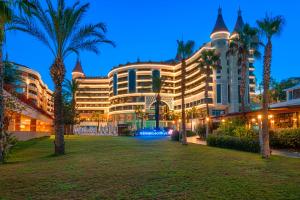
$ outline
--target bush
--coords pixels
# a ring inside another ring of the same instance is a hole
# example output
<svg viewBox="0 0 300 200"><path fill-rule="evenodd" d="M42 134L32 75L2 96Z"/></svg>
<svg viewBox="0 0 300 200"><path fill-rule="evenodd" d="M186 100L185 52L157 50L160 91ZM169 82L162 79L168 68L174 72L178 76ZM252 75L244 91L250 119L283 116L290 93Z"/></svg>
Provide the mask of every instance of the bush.
<svg viewBox="0 0 300 200"><path fill-rule="evenodd" d="M4 160L6 160L8 158L12 148L17 142L17 141L16 137L12 135L12 134L5 131L4 132L3 143L4 153L3 151Z"/></svg>
<svg viewBox="0 0 300 200"><path fill-rule="evenodd" d="M187 137L190 137L198 135L195 133L197 132L194 132L189 130L187 131L186 132Z"/></svg>
<svg viewBox="0 0 300 200"><path fill-rule="evenodd" d="M233 149L238 150L250 152L256 152L254 153L260 152L260 148L258 140L246 137L240 137L242 138L232 136L220 135L209 135L207 139L207 144L210 146L225 148Z"/></svg>
<svg viewBox="0 0 300 200"><path fill-rule="evenodd" d="M121 134L119 135L122 136L134 136L135 132L130 130L126 128L127 129L122 130Z"/></svg>
<svg viewBox="0 0 300 200"><path fill-rule="evenodd" d="M175 129L171 135L171 140L174 141L179 141L180 139L180 135L179 131L176 130Z"/></svg>
<svg viewBox="0 0 300 200"><path fill-rule="evenodd" d="M202 125L200 125L196 128L196 132L198 136L202 139L204 139L206 134L206 127Z"/></svg>
<svg viewBox="0 0 300 200"><path fill-rule="evenodd" d="M286 129L274 130L270 131L270 146L274 148L289 148L300 149L300 128L294 129L290 128L292 129Z"/></svg>

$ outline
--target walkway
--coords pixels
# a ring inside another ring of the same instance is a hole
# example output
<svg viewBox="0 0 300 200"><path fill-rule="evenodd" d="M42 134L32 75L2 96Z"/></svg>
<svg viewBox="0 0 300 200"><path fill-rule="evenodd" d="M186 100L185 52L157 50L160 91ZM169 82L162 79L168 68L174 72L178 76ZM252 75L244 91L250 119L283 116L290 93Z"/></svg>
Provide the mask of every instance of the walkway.
<svg viewBox="0 0 300 200"><path fill-rule="evenodd" d="M300 158L300 152L293 152L286 150L283 149L279 150L272 149L272 155L285 156L285 157L296 158ZM206 141L199 140L197 135L192 137L188 137L187 139L188 143L198 144L203 145L207 145Z"/></svg>

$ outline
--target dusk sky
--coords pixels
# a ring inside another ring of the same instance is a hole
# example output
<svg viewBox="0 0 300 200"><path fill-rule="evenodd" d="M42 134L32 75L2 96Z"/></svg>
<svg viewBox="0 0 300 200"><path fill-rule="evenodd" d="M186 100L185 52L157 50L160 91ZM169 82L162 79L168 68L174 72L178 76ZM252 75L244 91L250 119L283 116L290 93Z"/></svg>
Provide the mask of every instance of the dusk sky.
<svg viewBox="0 0 300 200"><path fill-rule="evenodd" d="M256 26L255 21L264 17L267 12L273 15L283 15L286 20L286 24L280 37L273 38L273 51L272 76L278 80L295 76L300 76L299 51L300 43L299 37L300 29L300 1L296 0L289 0L285 1L275 0L246 0L242 1L234 0L212 0L208 1L192 0L100 0L89 0L91 6L85 18L84 22L103 22L107 24L108 28L107 37L112 40L117 44L116 48L106 45L100 46L101 54L97 55L89 52L83 52L80 57L84 71L87 76L105 76L112 67L129 62L135 62L139 57L141 61L162 61L171 59L175 57L177 39L192 40L196 42L196 50L204 43L210 41L209 37L215 23L217 16L217 10L220 4L222 8L224 20L228 28L232 30L236 21L238 8L241 8L244 21ZM37 71L41 74L42 78L48 85L50 89L53 89L53 84L49 74L49 68L54 59L50 51L34 38L23 33L17 32L10 32L7 37L6 48L10 60L27 66ZM67 78L71 79L71 73L76 61L76 56L72 55L67 58L65 62L67 70ZM262 67L262 60L255 62L256 70L256 74L259 82L261 81ZM70 4L75 0L68 0Z"/></svg>

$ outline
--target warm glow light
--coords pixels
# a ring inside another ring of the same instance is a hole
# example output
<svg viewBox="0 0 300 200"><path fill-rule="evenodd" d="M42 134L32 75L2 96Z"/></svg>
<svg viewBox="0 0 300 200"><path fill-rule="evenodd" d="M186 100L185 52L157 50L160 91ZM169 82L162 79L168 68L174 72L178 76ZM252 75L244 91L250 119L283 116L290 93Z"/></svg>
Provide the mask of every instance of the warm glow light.
<svg viewBox="0 0 300 200"><path fill-rule="evenodd" d="M262 119L262 115L258 115L258 119Z"/></svg>
<svg viewBox="0 0 300 200"><path fill-rule="evenodd" d="M223 124L225 121L225 119L222 119Z"/></svg>
<svg viewBox="0 0 300 200"><path fill-rule="evenodd" d="M254 118L253 117L251 121L254 122L257 120Z"/></svg>
<svg viewBox="0 0 300 200"><path fill-rule="evenodd" d="M273 115L269 115L268 118L271 119L273 118Z"/></svg>
<svg viewBox="0 0 300 200"><path fill-rule="evenodd" d="M293 121L297 121L297 119L295 118L293 118Z"/></svg>
<svg viewBox="0 0 300 200"><path fill-rule="evenodd" d="M208 122L210 120L209 117L206 117L206 121Z"/></svg>
<svg viewBox="0 0 300 200"><path fill-rule="evenodd" d="M276 121L272 120L271 119L271 123L274 123Z"/></svg>

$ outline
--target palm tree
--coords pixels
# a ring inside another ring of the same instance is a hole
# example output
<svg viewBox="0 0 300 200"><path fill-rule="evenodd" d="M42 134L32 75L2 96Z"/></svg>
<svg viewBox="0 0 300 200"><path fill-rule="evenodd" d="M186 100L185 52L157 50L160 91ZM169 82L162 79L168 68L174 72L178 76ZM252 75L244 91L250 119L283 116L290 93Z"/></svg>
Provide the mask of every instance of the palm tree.
<svg viewBox="0 0 300 200"><path fill-rule="evenodd" d="M240 90L241 108L241 112L242 112L244 117L245 117L246 107L245 109L246 94L246 90L247 70L249 58L256 57L256 58L260 57L260 54L258 50L259 45L258 36L258 31L257 29L250 26L249 24L245 24L240 31L237 32L236 36L232 37L229 41L229 46L228 50L226 54L227 57L232 56L236 56L237 58L237 65L242 67L241 68L241 73Z"/></svg>
<svg viewBox="0 0 300 200"><path fill-rule="evenodd" d="M57 4L56 9L51 0L46 0L46 8L44 9L38 0L33 0L36 8L32 14L32 18L20 17L14 20L17 25L13 27L31 35L43 43L50 50L54 57L54 61L50 69L50 75L55 85L54 98L54 104L55 144L55 154L59 155L65 153L64 136L64 130L62 106L63 102L62 95L62 84L64 80L66 70L64 63L65 58L72 53L79 54L80 51L85 50L93 52L97 54L99 51L98 45L103 43L112 44L113 46L113 42L105 38L106 26L102 23L81 25L84 16L89 8L89 3L81 5L78 0L70 7L65 6L65 0L57 0Z"/></svg>
<svg viewBox="0 0 300 200"><path fill-rule="evenodd" d="M70 105L70 112L66 113L64 113L64 118L66 118L66 117L71 120L68 121L71 126L71 132L73 135L74 125L76 122L77 113L76 112L76 93L77 93L79 88L79 84L77 80L75 79L71 79L73 80L65 80L64 87L64 95L65 93L67 103ZM67 114L70 116L66 116L66 114Z"/></svg>
<svg viewBox="0 0 300 200"><path fill-rule="evenodd" d="M272 48L272 40L273 36L279 35L281 32L284 24L284 20L283 16L279 16L273 17L266 16L264 19L256 21L261 32L265 37L266 39L266 44L262 46L264 46L263 79L263 87L262 110L262 124L261 139L262 137L261 144L261 149L262 157L265 158L269 158L270 156L269 135L268 118L269 96L269 92L270 76L271 70Z"/></svg>
<svg viewBox="0 0 300 200"><path fill-rule="evenodd" d="M185 85L186 67L186 59L192 55L194 51L195 42L190 40L189 40L186 42L177 40L177 58L180 60L181 64L181 92L182 90L181 97L181 101L182 127L182 140L181 140L183 145L187 145L186 132L186 122L185 103L185 92L186 88Z"/></svg>
<svg viewBox="0 0 300 200"><path fill-rule="evenodd" d="M209 131L210 118L209 103L209 99L208 92L210 89L209 85L211 78L212 70L217 68L221 66L219 66L220 60L220 56L216 52L214 49L207 49L209 50L204 50L201 52L199 64L200 70L205 70L206 77L205 86L205 94L206 114L206 138L208 137Z"/></svg>
<svg viewBox="0 0 300 200"><path fill-rule="evenodd" d="M191 122L191 131L193 131L193 120L196 116L198 113L198 111L196 107L194 105L189 111Z"/></svg>
<svg viewBox="0 0 300 200"><path fill-rule="evenodd" d="M165 81L162 77L156 76L151 77L153 78L153 92L157 94L156 95L155 100L156 98L155 107L155 114L156 128L158 131L159 127L160 114L159 111L159 106L161 102L161 98L160 94Z"/></svg>
<svg viewBox="0 0 300 200"><path fill-rule="evenodd" d="M145 117L146 114L145 113L143 110L143 107L141 106L137 106L135 110L136 118L138 119L139 117L141 121L140 128L141 129L143 129L143 121Z"/></svg>
<svg viewBox="0 0 300 200"><path fill-rule="evenodd" d="M100 129L100 120L102 115L103 117L103 114L99 111L95 111L97 112L93 112L91 119L92 117L92 119L97 121L97 133L99 133Z"/></svg>
<svg viewBox="0 0 300 200"><path fill-rule="evenodd" d="M15 18L16 12L17 9L21 13L25 12L23 13L29 14L31 9L33 5L31 1L25 0L14 0L16 1L9 0L3 1L5 0L1 0L0 3L0 162L1 164L4 160L4 154L3 141L5 136L4 133L4 93L3 89L4 83L4 74L3 53L3 46L5 42L7 27L8 25L12 23L13 18Z"/></svg>

